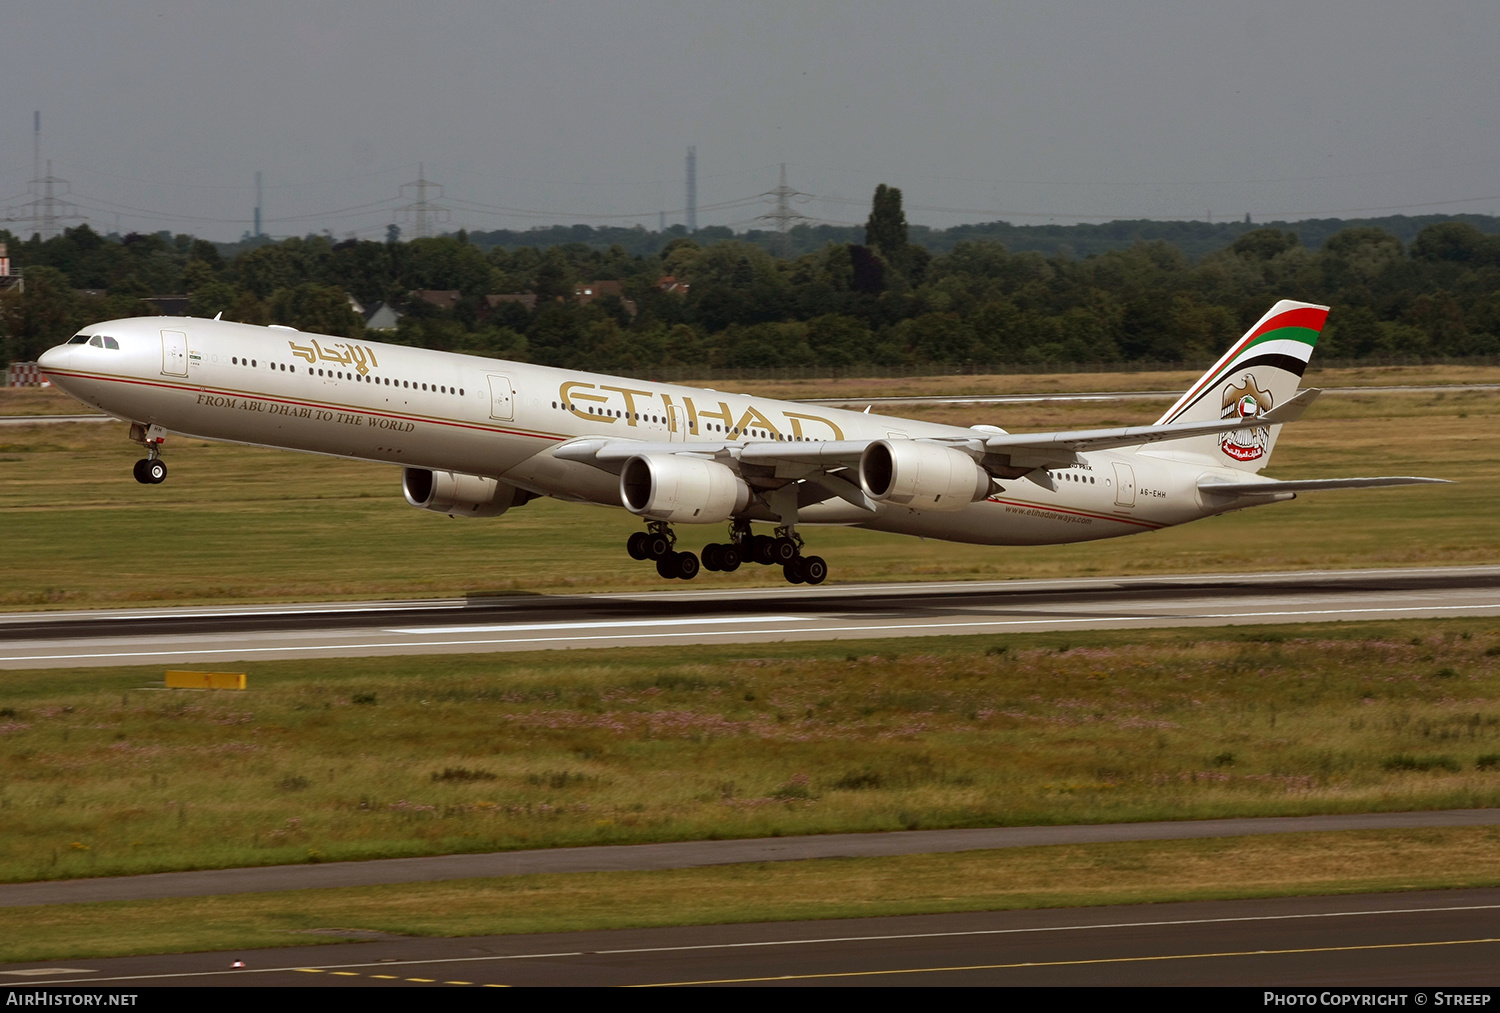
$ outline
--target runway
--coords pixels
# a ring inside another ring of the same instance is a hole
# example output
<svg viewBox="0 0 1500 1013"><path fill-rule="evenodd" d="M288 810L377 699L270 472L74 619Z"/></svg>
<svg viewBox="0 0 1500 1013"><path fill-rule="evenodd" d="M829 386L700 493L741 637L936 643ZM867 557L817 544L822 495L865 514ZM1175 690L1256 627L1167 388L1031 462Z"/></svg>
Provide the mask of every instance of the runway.
<svg viewBox="0 0 1500 1013"><path fill-rule="evenodd" d="M721 589L708 583L653 592L556 597L534 596L457 600L0 614L0 670L114 665L203 664L303 658L491 652L631 646L782 642L1104 629L1197 627L1411 618L1486 617L1500 615L1500 567L1465 567L996 582L967 582Z"/></svg>
<svg viewBox="0 0 1500 1013"><path fill-rule="evenodd" d="M62 985L123 991L160 986L264 986L465 987L531 985L681 986L686 985L1194 985L1276 987L1440 987L1446 992L1482 993L1500 983L1500 890L1491 889L872 918L852 920L705 926L441 939L364 934L370 941L295 948L82 960L0 967L0 988L23 989Z"/></svg>
<svg viewBox="0 0 1500 1013"><path fill-rule="evenodd" d="M1302 833L1483 827L1500 825L1500 808L1115 823L824 834L768 838L684 841L650 844L561 847L499 852L205 870L8 884L0 885L0 908L142 900L389 885L546 874L655 871L741 864L952 853L1029 847L1239 837Z"/></svg>

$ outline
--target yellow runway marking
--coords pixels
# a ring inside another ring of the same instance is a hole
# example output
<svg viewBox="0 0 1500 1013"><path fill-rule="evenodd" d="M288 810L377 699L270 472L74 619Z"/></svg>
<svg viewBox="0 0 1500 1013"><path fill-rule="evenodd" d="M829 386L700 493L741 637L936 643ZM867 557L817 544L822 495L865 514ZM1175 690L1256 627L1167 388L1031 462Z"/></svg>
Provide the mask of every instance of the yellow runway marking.
<svg viewBox="0 0 1500 1013"><path fill-rule="evenodd" d="M360 976L357 972L339 971L332 971L331 974L339 976Z"/></svg>
<svg viewBox="0 0 1500 1013"><path fill-rule="evenodd" d="M380 979L393 980L398 980L399 976L389 975L380 975L371 975L372 978Z"/></svg>
<svg viewBox="0 0 1500 1013"><path fill-rule="evenodd" d="M322 968L297 968L298 971L305 973L324 973Z"/></svg>
<svg viewBox="0 0 1500 1013"><path fill-rule="evenodd" d="M856 977L984 970L1079 966L1249 956L1264 956L1363 951L1495 943L1500 943L1500 938L1475 939L1409 943L1376 944L1335 947L1315 947L1278 950L1258 950L1134 957L1101 958L1080 960L1035 962L842 972L836 972L641 984L627 987L663 987Z"/></svg>
<svg viewBox="0 0 1500 1013"><path fill-rule="evenodd" d="M435 982L435 979L413 978L404 979L411 982L430 983Z"/></svg>

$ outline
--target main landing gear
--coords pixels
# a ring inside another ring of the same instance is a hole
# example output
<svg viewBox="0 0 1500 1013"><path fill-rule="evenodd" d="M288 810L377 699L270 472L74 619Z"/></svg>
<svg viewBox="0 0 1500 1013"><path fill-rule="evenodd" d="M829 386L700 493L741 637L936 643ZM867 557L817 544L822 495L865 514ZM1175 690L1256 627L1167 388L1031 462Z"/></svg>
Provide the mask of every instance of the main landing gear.
<svg viewBox="0 0 1500 1013"><path fill-rule="evenodd" d="M696 576L700 568L699 558L691 552L678 552L674 550L676 536L666 522L648 522L648 531L631 534L627 542L627 550L632 557L638 560L655 560L658 574L664 578L690 580Z"/></svg>
<svg viewBox="0 0 1500 1013"><path fill-rule="evenodd" d="M136 462L133 468L133 475L136 481L142 484L159 484L166 479L168 471L165 462L160 459L160 446L164 441L164 433L156 426L147 427L139 424L132 424L129 437L146 448L147 457Z"/></svg>
<svg viewBox="0 0 1500 1013"><path fill-rule="evenodd" d="M821 584L827 577L827 564L820 556L802 554L803 541L790 526L778 527L774 536L751 534L749 522L737 521L731 527L731 542L705 544L701 554L701 568L721 572L734 572L744 562L780 566L788 583ZM640 560L655 559L659 575L671 579L692 579L700 569L699 557L690 552L675 552L676 535L665 522L648 522L648 531L632 534L626 544L631 557Z"/></svg>

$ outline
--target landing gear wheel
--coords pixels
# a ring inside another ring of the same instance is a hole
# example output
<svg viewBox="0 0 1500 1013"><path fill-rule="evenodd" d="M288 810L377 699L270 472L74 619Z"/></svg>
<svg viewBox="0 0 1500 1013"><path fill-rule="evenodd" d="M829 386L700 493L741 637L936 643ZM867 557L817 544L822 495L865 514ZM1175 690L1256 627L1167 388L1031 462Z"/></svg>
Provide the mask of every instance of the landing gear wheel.
<svg viewBox="0 0 1500 1013"><path fill-rule="evenodd" d="M161 459L153 459L146 462L143 472L148 484L159 484L164 481L167 476L167 467Z"/></svg>
<svg viewBox="0 0 1500 1013"><path fill-rule="evenodd" d="M669 553L661 557L656 560L656 569L659 575L666 579L675 579L677 576L674 557L675 553Z"/></svg>
<svg viewBox="0 0 1500 1013"><path fill-rule="evenodd" d="M741 561L740 551L738 546L731 544L719 546L719 551L716 555L717 569L723 572L733 572L739 568Z"/></svg>
<svg viewBox="0 0 1500 1013"><path fill-rule="evenodd" d="M802 560L795 557L792 561L783 565L783 573L786 580L792 584L798 584L803 583L806 579L802 571Z"/></svg>
<svg viewBox="0 0 1500 1013"><path fill-rule="evenodd" d="M672 553L671 542L666 535L659 533L649 533L644 536L647 558L655 559L659 561L668 557Z"/></svg>
<svg viewBox="0 0 1500 1013"><path fill-rule="evenodd" d="M775 539L764 535L757 535L752 537L750 547L750 554L754 561L762 565L771 565L778 561L774 555Z"/></svg>
<svg viewBox="0 0 1500 1013"><path fill-rule="evenodd" d="M145 484L151 484L151 479L147 476L146 469L152 462L146 458L136 461L133 467L133 476L138 483Z"/></svg>
<svg viewBox="0 0 1500 1013"><path fill-rule="evenodd" d="M673 562L674 575L677 579L686 580L691 580L698 574L700 567L699 558L691 552L674 553L675 558Z"/></svg>
<svg viewBox="0 0 1500 1013"><path fill-rule="evenodd" d="M826 579L828 571L826 561L821 557L815 555L800 558L800 571L804 580L810 585L820 584Z"/></svg>
<svg viewBox="0 0 1500 1013"><path fill-rule="evenodd" d="M649 558L647 542L648 536L645 532L635 532L627 539L627 551L632 558L641 561Z"/></svg>
<svg viewBox="0 0 1500 1013"><path fill-rule="evenodd" d="M798 556L798 545L792 538L783 536L773 540L771 550L773 562L786 566L791 564Z"/></svg>

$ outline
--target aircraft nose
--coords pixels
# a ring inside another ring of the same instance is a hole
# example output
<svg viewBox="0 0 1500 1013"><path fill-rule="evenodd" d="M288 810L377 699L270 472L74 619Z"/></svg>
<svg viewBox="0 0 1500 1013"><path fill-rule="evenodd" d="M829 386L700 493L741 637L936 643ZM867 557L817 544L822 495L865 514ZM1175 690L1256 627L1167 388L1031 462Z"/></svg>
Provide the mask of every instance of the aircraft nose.
<svg viewBox="0 0 1500 1013"><path fill-rule="evenodd" d="M66 366L70 357L70 350L67 345L59 345L48 349L41 354L38 359L38 364L42 371L46 372L50 369L60 369Z"/></svg>

